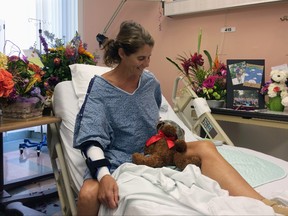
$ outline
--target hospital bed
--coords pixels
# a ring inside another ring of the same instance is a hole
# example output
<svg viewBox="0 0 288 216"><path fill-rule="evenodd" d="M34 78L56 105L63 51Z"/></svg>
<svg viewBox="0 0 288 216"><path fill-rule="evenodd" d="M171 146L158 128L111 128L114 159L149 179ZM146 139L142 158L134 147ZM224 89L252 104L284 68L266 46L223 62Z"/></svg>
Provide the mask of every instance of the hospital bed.
<svg viewBox="0 0 288 216"><path fill-rule="evenodd" d="M197 166L189 165L182 173L166 167L154 169L144 166L139 166L132 164L123 164L113 174L117 180L120 192L120 202L117 210L111 211L102 206L99 214L106 215L205 215L210 214L219 215L235 213L234 215L245 214L249 215L254 214L262 215L273 212L271 208L264 205L260 202L242 197L229 197L226 191L222 190L216 182L202 175ZM240 173L251 185L265 197L277 199L282 202L288 204L288 162L250 149L235 147L228 137L211 115L208 107L203 114L200 110L194 119L193 125L185 124L184 109L191 106L190 102L198 98L189 90L179 96L177 92L179 82L186 84L184 78L176 78L173 93L173 109L164 96L160 111L161 118L176 121L185 131L185 141L193 141L201 139L211 139L215 144L220 152ZM106 67L76 64L70 66L72 73L72 81L63 81L56 86L53 98L53 108L54 114L62 119L61 123L48 125L49 134L47 138L50 142L49 151L63 215L76 215L77 195L82 184L82 179L86 164L80 152L72 147L75 117L84 100L89 81L96 74L100 75L110 69ZM205 132L205 137L199 137L199 128ZM200 107L206 106L200 100ZM192 104L192 111L198 105Z"/></svg>

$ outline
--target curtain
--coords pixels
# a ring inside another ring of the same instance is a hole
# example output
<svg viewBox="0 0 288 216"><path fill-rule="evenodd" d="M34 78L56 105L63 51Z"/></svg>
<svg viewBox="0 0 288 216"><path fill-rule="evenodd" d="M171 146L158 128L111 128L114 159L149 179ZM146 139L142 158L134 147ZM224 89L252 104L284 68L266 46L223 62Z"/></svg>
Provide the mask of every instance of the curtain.
<svg viewBox="0 0 288 216"><path fill-rule="evenodd" d="M78 29L78 0L36 0L37 15L37 19L42 22L42 30L44 31L46 30L54 34L56 38L62 38L66 42L70 41L74 37L75 33Z"/></svg>

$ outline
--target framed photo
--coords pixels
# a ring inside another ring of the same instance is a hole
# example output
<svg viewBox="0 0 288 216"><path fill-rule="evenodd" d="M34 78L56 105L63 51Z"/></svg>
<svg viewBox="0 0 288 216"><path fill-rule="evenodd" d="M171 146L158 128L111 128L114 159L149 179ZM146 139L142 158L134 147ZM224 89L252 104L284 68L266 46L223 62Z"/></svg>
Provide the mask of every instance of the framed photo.
<svg viewBox="0 0 288 216"><path fill-rule="evenodd" d="M260 92L261 88L264 84L265 80L265 60L261 59L228 59L227 62L227 108L230 108L240 110L246 110L261 109L265 108L265 103L264 96Z"/></svg>

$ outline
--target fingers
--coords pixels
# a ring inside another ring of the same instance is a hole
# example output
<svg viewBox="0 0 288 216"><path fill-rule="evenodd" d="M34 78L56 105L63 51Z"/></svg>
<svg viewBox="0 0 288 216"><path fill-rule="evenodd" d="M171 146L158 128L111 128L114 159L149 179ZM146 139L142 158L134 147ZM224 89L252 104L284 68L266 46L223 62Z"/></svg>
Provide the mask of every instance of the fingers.
<svg viewBox="0 0 288 216"><path fill-rule="evenodd" d="M113 188L113 190L111 196L112 194L111 198L109 195L109 202L108 207L113 208L117 208L118 206L119 199L118 188L117 184L115 184Z"/></svg>
<svg viewBox="0 0 288 216"><path fill-rule="evenodd" d="M112 191L106 194L108 195L104 198L103 202L104 201L103 203L106 207L111 208L113 209L118 207L118 203L119 199L118 194L118 189Z"/></svg>
<svg viewBox="0 0 288 216"><path fill-rule="evenodd" d="M116 184L116 187L114 189L114 195L113 193L114 197L114 201L117 207L119 202L119 196L118 187Z"/></svg>
<svg viewBox="0 0 288 216"><path fill-rule="evenodd" d="M106 178L106 181L101 182L100 189L98 196L99 201L104 205L109 208L113 208L111 209L117 208L119 200L118 186L116 182L113 178Z"/></svg>

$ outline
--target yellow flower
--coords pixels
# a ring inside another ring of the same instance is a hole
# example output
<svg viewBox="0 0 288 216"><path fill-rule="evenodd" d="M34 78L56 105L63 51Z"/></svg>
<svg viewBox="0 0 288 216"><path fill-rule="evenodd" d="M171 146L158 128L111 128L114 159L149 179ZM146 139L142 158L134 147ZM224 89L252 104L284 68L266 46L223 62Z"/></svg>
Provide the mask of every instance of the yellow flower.
<svg viewBox="0 0 288 216"><path fill-rule="evenodd" d="M92 59L94 59L94 55L88 51L84 51L86 52L82 53Z"/></svg>
<svg viewBox="0 0 288 216"><path fill-rule="evenodd" d="M8 57L4 54L0 52L0 68L1 68L7 69L8 65L7 67L8 60Z"/></svg>

